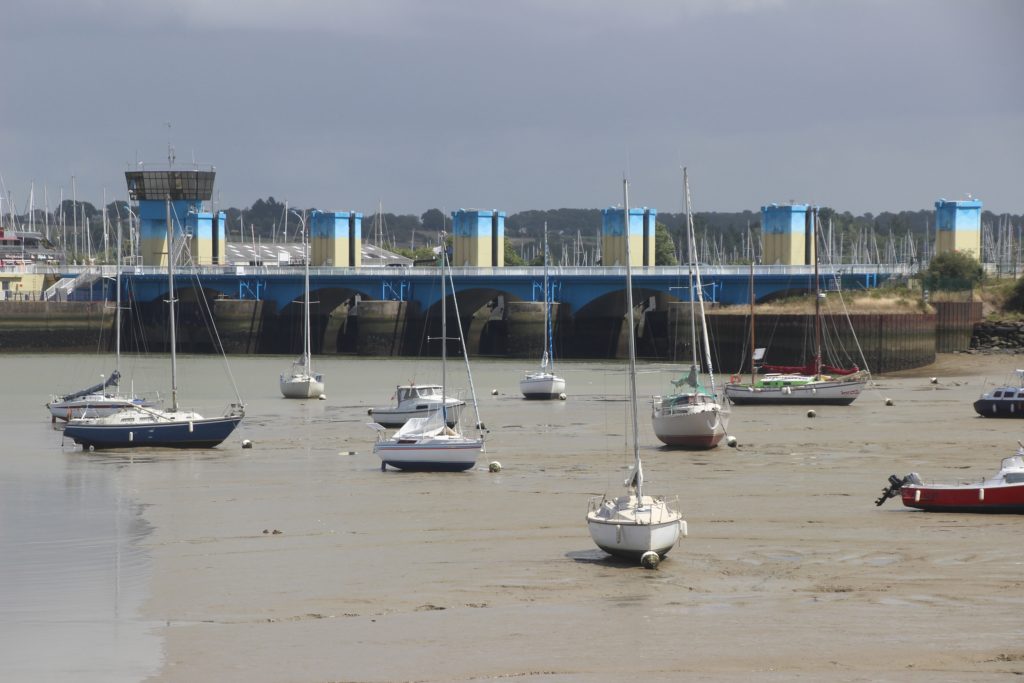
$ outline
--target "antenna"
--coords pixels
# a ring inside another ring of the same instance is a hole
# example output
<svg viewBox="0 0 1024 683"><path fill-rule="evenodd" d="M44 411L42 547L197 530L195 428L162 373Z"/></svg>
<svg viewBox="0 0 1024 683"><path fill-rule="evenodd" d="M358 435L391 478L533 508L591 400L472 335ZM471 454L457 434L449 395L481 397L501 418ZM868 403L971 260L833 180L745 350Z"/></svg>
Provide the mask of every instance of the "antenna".
<svg viewBox="0 0 1024 683"><path fill-rule="evenodd" d="M173 166L175 158L175 152L173 147L171 143L171 133L172 123L168 120L165 124L168 130L168 140L167 145L169 166Z"/></svg>

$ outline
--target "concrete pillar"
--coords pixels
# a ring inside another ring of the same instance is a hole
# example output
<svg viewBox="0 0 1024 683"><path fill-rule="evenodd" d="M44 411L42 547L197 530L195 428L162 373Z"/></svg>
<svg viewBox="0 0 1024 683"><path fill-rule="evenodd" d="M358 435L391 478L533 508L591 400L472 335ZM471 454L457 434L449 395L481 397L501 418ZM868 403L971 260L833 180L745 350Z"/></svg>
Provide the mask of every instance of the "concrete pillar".
<svg viewBox="0 0 1024 683"><path fill-rule="evenodd" d="M966 253L980 259L981 249L981 213L982 201L973 199L964 201L949 201L942 199L935 202L936 214L935 218L936 230L936 238L935 255L955 251Z"/></svg>
<svg viewBox="0 0 1024 683"><path fill-rule="evenodd" d="M408 309L407 302L399 301L373 301L361 300L358 306L358 326L356 350L359 355L370 356L392 356L401 354L406 332Z"/></svg>
<svg viewBox="0 0 1024 683"><path fill-rule="evenodd" d="M225 263L225 245L226 241L225 232L226 215L222 212L218 213L216 223L214 219L214 214L206 212L189 213L186 219L187 232L192 234L191 252L196 265L212 265Z"/></svg>

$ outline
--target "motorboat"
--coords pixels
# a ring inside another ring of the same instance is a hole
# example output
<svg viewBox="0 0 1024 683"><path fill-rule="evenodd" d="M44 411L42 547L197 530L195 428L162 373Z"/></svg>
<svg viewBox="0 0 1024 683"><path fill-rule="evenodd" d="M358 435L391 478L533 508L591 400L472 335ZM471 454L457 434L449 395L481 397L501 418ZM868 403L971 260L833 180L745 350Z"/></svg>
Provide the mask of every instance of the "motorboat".
<svg viewBox="0 0 1024 683"><path fill-rule="evenodd" d="M973 407L977 414L983 417L1006 418L1024 418L1024 370L1017 368L1016 373L1018 380L1015 385L1008 385L998 386L984 393L974 402Z"/></svg>
<svg viewBox="0 0 1024 683"><path fill-rule="evenodd" d="M889 477L889 485L875 502L879 507L889 498L900 495L904 506L932 512L959 512L1024 514L1024 446L1021 446L1015 455L1003 458L998 472L993 476L973 481L962 481L954 483L925 483L915 471L901 478L894 474Z"/></svg>
<svg viewBox="0 0 1024 683"><path fill-rule="evenodd" d="M55 396L46 404L51 416L51 421L62 420L66 421L86 416L99 417L109 415L121 409L135 406L152 407L159 405L159 398L149 398L132 394L126 396L117 391L108 390L117 386L121 373L115 369L104 381L88 388L62 396Z"/></svg>
<svg viewBox="0 0 1024 683"><path fill-rule="evenodd" d="M397 386L394 395L395 404L390 407L371 408L369 412L377 423L385 427L401 427L409 419L426 417L444 406L449 426L459 420L465 401L457 397L446 395L444 388L439 384L409 384Z"/></svg>

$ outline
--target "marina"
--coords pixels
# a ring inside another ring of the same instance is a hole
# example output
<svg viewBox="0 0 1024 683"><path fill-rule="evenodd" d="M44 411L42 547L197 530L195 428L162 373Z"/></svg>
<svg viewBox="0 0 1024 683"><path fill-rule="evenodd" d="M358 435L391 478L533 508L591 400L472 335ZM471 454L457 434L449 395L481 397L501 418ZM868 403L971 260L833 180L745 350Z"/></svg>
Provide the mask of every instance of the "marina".
<svg viewBox="0 0 1024 683"><path fill-rule="evenodd" d="M463 680L550 671L554 677L603 679L642 672L648 680L678 680L679 672L710 680L740 680L782 669L822 681L911 679L926 671L929 681L1002 680L1019 666L1019 609L1004 591L1016 583L1024 552L1002 540L1016 528L1019 518L925 513L871 504L880 482L893 471L924 471L938 480L985 474L1005 455L1014 422L976 417L970 407L988 378L1004 376L1012 356L947 354L925 369L881 377L851 407L820 407L813 421L801 409L787 406L735 407L732 428L739 446L695 453L663 449L641 419L640 445L650 486L679 496L690 537L653 572L609 559L588 537L581 508L590 496L620 487L630 471L622 363L565 362L576 387L568 401L524 402L516 384L519 363L485 359L473 364L490 430L486 458L463 474L381 472L365 424L367 407L385 401L393 386L366 392L381 373L422 374L422 361L324 358L319 369L341 381L327 400L282 401L274 375L284 357L232 359L247 405L247 420L216 450L87 454L62 441L40 405L9 394L0 397L0 421L13 439L0 464L5 487L0 573L6 577L0 636L12 644L36 634L51 646L45 658L27 644L3 669L15 680L38 679L187 681L244 677L248 680ZM0 356L0 372L19 383L30 373L48 387L87 360L81 355L16 354ZM186 355L180 359L180 382L199 403L221 396L216 358ZM590 624L610 619L648 634L640 643L584 637ZM641 407L676 367L640 362L637 377ZM158 386L166 358L128 358L126 365ZM92 533L79 524L89 511L104 526ZM844 623L844 638L821 640L834 623ZM500 473L487 472L489 459L502 462ZM53 600L74 586L75 600ZM394 505L369 505L385 494Z"/></svg>

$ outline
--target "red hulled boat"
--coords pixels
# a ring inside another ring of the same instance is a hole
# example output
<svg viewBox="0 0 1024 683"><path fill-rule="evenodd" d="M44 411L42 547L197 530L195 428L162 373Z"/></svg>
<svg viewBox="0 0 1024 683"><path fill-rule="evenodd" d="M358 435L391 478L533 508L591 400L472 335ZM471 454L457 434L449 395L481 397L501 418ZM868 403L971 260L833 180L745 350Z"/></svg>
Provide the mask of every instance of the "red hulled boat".
<svg viewBox="0 0 1024 683"><path fill-rule="evenodd" d="M970 512L1024 514L1024 445L1015 455L1003 458L1000 470L993 476L979 481L938 484L924 483L916 473L911 473L901 479L896 474L889 477L889 486L883 489L883 494L874 502L879 506L889 498L900 495L905 506L927 511L946 512Z"/></svg>

